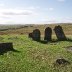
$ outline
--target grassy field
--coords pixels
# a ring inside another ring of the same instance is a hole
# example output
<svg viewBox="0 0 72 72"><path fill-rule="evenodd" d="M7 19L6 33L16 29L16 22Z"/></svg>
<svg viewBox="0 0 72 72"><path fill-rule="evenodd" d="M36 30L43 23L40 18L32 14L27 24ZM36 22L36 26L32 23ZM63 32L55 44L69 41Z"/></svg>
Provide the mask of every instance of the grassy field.
<svg viewBox="0 0 72 72"><path fill-rule="evenodd" d="M13 47L16 51L17 49L17 52L14 52L10 51L6 53L5 53L2 55L0 55L0 72L72 72L72 51L69 51L65 48L68 46L72 46L72 40L68 41L62 41L54 42L50 42L46 44L45 44L38 42L34 41L31 39L29 39L27 35L19 35L15 34L17 35L0 35L0 42L13 42ZM71 63L64 66L58 65L55 66L54 64L56 60L57 59L59 58L63 58L70 62ZM67 36L71 39L72 39L72 36L71 35ZM56 39L55 37L52 38Z"/></svg>
<svg viewBox="0 0 72 72"><path fill-rule="evenodd" d="M0 55L0 72L72 72L72 49L70 50L67 49L68 46L72 46L72 24L56 24L52 25L31 25L25 26L27 25L22 25L14 26L16 25L10 26L0 26L0 43L8 42L12 42L13 44L13 48L17 51L13 52L15 51L7 51L9 52L2 54L4 55ZM41 31L41 36L43 40L44 32L44 31L46 27L51 27L52 29L52 33L53 31L52 36L53 40L56 40L57 39L53 30L55 26L58 26L56 25L61 25L63 29L65 34L70 40L66 41L61 41L49 42L45 44L40 42L33 41L32 39L28 38L28 33L32 32L33 30L37 28L38 29ZM70 64L62 65L57 65L55 64L57 59L59 58L63 58L70 62Z"/></svg>

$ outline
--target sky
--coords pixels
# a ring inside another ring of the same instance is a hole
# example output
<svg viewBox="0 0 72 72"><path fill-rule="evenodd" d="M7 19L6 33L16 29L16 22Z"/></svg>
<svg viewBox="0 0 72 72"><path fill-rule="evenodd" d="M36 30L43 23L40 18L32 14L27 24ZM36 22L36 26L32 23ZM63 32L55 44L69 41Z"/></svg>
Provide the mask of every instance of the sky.
<svg viewBox="0 0 72 72"><path fill-rule="evenodd" d="M0 24L40 24L55 23L67 23L65 22L70 23L72 22L72 0L0 0Z"/></svg>

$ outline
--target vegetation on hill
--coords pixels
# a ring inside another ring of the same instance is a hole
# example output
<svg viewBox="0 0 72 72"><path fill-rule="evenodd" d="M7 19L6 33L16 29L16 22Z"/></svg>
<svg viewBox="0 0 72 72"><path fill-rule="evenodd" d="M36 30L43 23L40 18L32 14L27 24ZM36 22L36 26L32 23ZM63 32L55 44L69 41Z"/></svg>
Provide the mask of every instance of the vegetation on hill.
<svg viewBox="0 0 72 72"><path fill-rule="evenodd" d="M13 49L14 47L15 51L9 51L2 54L4 55L0 54L0 72L72 72L72 24L47 24L45 25L19 25L15 27L15 25L7 26L3 27L5 26L1 27L0 25L0 42L3 43L8 42L13 43ZM64 41L57 41L57 39L54 33L54 31L52 31L53 33L52 39L54 40L53 42L49 42L45 44L45 43L33 41L32 39L28 38L28 33L32 32L33 30L37 28L38 29L41 31L42 38L41 38L43 41L44 31L46 27L51 27L52 29L53 30L55 26L57 26L58 25L62 26L63 29L65 34L69 39L70 40ZM64 64L60 65L56 64L56 60L60 58L62 58L68 61L70 63L68 64Z"/></svg>
<svg viewBox="0 0 72 72"><path fill-rule="evenodd" d="M34 41L31 39L30 39L25 35L1 35L0 38L0 42L13 42L13 48L18 51L15 52L11 51L10 51L6 53L5 53L2 55L0 55L0 72L71 72L72 70L72 50L68 51L70 50L67 50L67 47L72 45L72 41L72 36L69 36L69 37L71 40L71 41L62 41L54 42L50 42L46 44L44 44ZM58 58L63 58L70 62L70 64L62 65L55 65L55 63Z"/></svg>
<svg viewBox="0 0 72 72"><path fill-rule="evenodd" d="M42 35L44 34L44 31L46 27L51 27L52 29L53 30L55 26L59 25L62 26L63 29L65 34L67 35L71 35L72 33L72 24L68 23L70 24L65 24L67 23L63 24L59 23L61 24L52 24L38 25L31 25L33 24L29 25L1 25L0 28L0 34L27 34L31 32L35 29L36 29L36 28L40 30ZM52 31L53 33L54 35L54 31Z"/></svg>

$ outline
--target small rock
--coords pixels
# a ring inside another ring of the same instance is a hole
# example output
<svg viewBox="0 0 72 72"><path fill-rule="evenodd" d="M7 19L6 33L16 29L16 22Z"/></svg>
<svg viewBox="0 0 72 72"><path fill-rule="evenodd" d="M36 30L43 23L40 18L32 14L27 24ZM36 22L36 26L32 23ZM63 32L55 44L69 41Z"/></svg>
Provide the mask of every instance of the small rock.
<svg viewBox="0 0 72 72"><path fill-rule="evenodd" d="M69 64L69 62L67 60L63 59L57 59L56 62L56 64L60 65L65 64Z"/></svg>

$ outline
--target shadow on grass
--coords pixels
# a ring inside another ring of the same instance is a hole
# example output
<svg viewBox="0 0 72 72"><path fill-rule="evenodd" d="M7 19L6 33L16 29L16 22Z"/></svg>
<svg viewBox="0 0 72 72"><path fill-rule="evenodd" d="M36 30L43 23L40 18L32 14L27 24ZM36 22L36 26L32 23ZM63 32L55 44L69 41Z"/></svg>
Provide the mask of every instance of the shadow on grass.
<svg viewBox="0 0 72 72"><path fill-rule="evenodd" d="M0 55L4 55L4 53L6 53L10 51L19 53L20 51L14 49L10 50L1 50L0 48Z"/></svg>
<svg viewBox="0 0 72 72"><path fill-rule="evenodd" d="M67 41L72 42L72 39L68 38L67 37Z"/></svg>
<svg viewBox="0 0 72 72"><path fill-rule="evenodd" d="M39 40L41 41L37 41L43 44L47 44L49 42L45 40Z"/></svg>
<svg viewBox="0 0 72 72"><path fill-rule="evenodd" d="M50 41L53 43L55 43L63 41L72 42L72 39L68 38L64 39L66 40L58 40L58 39Z"/></svg>
<svg viewBox="0 0 72 72"><path fill-rule="evenodd" d="M72 39L68 38L67 38L64 40L53 39L49 41L45 40L40 40L36 42L38 42L43 44L52 43L57 43L63 41L65 41L72 42Z"/></svg>
<svg viewBox="0 0 72 72"><path fill-rule="evenodd" d="M33 40L34 41L44 44L47 44L48 43L53 41L41 40L37 40L39 41Z"/></svg>
<svg viewBox="0 0 72 72"><path fill-rule="evenodd" d="M64 39L66 40L61 40L55 39L57 40L52 40L52 42L56 42L65 41L72 42L72 39L68 38Z"/></svg>

